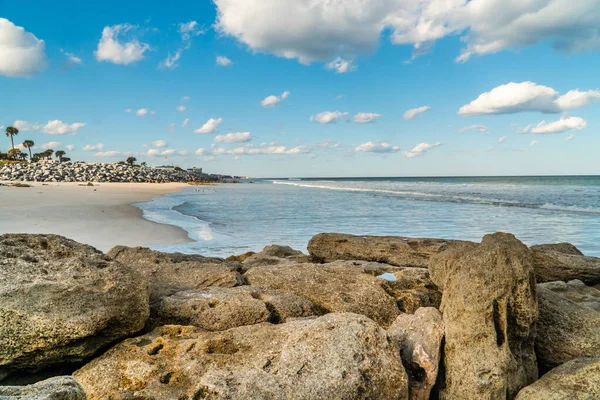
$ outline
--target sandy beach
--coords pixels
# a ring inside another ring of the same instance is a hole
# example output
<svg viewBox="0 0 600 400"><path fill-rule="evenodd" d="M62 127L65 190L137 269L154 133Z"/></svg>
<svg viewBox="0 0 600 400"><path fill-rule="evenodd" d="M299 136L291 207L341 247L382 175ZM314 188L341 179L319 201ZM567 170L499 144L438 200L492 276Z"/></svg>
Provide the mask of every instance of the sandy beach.
<svg viewBox="0 0 600 400"><path fill-rule="evenodd" d="M32 187L14 187L0 186L0 233L49 233L58 234L95 247L105 252L116 245L137 246L148 246L177 244L191 241L184 230L174 226L155 223L144 219L141 210L131 204L149 201L152 198L183 189L187 185L182 183L155 184L151 183L100 183L93 187L83 186L77 183L53 183L49 184L31 183Z"/></svg>

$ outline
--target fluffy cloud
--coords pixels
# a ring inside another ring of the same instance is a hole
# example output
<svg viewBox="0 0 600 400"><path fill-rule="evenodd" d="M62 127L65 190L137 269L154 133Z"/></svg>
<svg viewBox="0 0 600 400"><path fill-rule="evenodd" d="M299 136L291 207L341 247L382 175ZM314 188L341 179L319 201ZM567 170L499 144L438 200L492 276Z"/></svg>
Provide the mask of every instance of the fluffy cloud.
<svg viewBox="0 0 600 400"><path fill-rule="evenodd" d="M159 140L152 142L152 146L156 148L160 148L167 147L168 143L164 140Z"/></svg>
<svg viewBox="0 0 600 400"><path fill-rule="evenodd" d="M561 133L571 130L581 130L587 128L587 122L583 119L579 117L564 117L559 120L551 122L542 121L536 125L530 125L522 129L517 130L517 133L546 134Z"/></svg>
<svg viewBox="0 0 600 400"><path fill-rule="evenodd" d="M485 133L489 131L489 129L487 126L483 125L473 125L462 128L457 132L461 133L464 133L473 130L475 130L480 133Z"/></svg>
<svg viewBox="0 0 600 400"><path fill-rule="evenodd" d="M340 57L337 57L336 59L327 64L326 63L326 68L332 70L336 71L336 73L345 73L350 72L356 69L357 68L353 65L353 61L349 60L346 60Z"/></svg>
<svg viewBox="0 0 600 400"><path fill-rule="evenodd" d="M372 142L370 141L355 147L354 152L361 152L384 153L396 153L401 149L397 146L391 146L390 144L383 142L383 143L378 141Z"/></svg>
<svg viewBox="0 0 600 400"><path fill-rule="evenodd" d="M300 146L291 148L275 143L268 144L264 143L259 147L254 147L250 144L229 149L217 147L213 144L213 149L211 150L203 148L199 148L195 153L196 155L205 156L210 156L211 160L215 158L212 156L229 155L239 156L244 155L293 155L310 154L312 147L308 146Z"/></svg>
<svg viewBox="0 0 600 400"><path fill-rule="evenodd" d="M213 119L215 118L210 118L202 127L195 130L194 133L205 134L209 134L215 132L220 124L224 121L223 120L222 118Z"/></svg>
<svg viewBox="0 0 600 400"><path fill-rule="evenodd" d="M583 107L591 104L600 101L600 91L596 90L584 91L572 90L562 96L553 88L527 81L519 83L512 82L502 85L482 94L476 99L459 109L458 114L465 116L495 114L505 114L532 111L547 113L556 113L571 109Z"/></svg>
<svg viewBox="0 0 600 400"><path fill-rule="evenodd" d="M147 154L149 157L153 157L159 155L160 153L160 151L156 149L149 149L147 153Z"/></svg>
<svg viewBox="0 0 600 400"><path fill-rule="evenodd" d="M42 148L47 149L54 149L57 147L61 146L63 144L60 142L52 141L41 145Z"/></svg>
<svg viewBox="0 0 600 400"><path fill-rule="evenodd" d="M85 151L99 151L103 150L104 146L104 144L102 143L98 143L95 145L87 145L82 149Z"/></svg>
<svg viewBox="0 0 600 400"><path fill-rule="evenodd" d="M428 111L432 107L428 106L423 106L416 108L407 110L403 115L403 119L408 120L412 119L413 118L418 114Z"/></svg>
<svg viewBox="0 0 600 400"><path fill-rule="evenodd" d="M217 135L214 140L217 143L237 143L248 142L252 140L252 137L249 132L233 132L225 135Z"/></svg>
<svg viewBox="0 0 600 400"><path fill-rule="evenodd" d="M95 153L94 156L99 157L116 157L121 155L123 154L119 151L111 151L101 152L102 151Z"/></svg>
<svg viewBox="0 0 600 400"><path fill-rule="evenodd" d="M65 146L65 149L68 151L72 151L76 148L75 147L74 145L69 145Z"/></svg>
<svg viewBox="0 0 600 400"><path fill-rule="evenodd" d="M85 123L77 123L69 124L65 122L58 120L49 121L49 122L41 128L41 132L48 134L59 134L57 135L69 134L76 135L78 132L78 130L86 125Z"/></svg>
<svg viewBox="0 0 600 400"><path fill-rule="evenodd" d="M136 115L140 117L146 116L149 112L150 111L146 108L141 108L136 111Z"/></svg>
<svg viewBox="0 0 600 400"><path fill-rule="evenodd" d="M59 51L64 54L67 60L66 63L67 66L72 66L78 64L82 64L82 59L76 56L72 53L66 52L62 49Z"/></svg>
<svg viewBox="0 0 600 400"><path fill-rule="evenodd" d="M362 124L374 122L380 117L382 116L381 114L369 113L358 113L352 118L352 122Z"/></svg>
<svg viewBox="0 0 600 400"><path fill-rule="evenodd" d="M338 122L339 119L348 115L348 112L344 112L336 111L332 112L326 111L328 112L322 112L310 117L310 121L322 124L327 124L334 123Z"/></svg>
<svg viewBox="0 0 600 400"><path fill-rule="evenodd" d="M129 24L121 24L119 25L107 26L103 28L102 36L99 42L95 55L97 60L111 62L116 64L127 65L142 60L146 51L150 50L150 46L144 43L140 43L137 39L132 38L128 41L120 41L121 37L125 36L129 32L137 27Z"/></svg>
<svg viewBox="0 0 600 400"><path fill-rule="evenodd" d="M413 158L419 156L423 154L429 150L440 146L442 144L439 142L432 144L426 143L424 142L417 145L413 148L411 150L407 151L404 152L405 157L409 158Z"/></svg>
<svg viewBox="0 0 600 400"><path fill-rule="evenodd" d="M291 92L285 91L281 96L277 96L273 95L267 97L261 101L261 105L266 108L269 108L274 107L279 104L284 100L288 98Z"/></svg>
<svg viewBox="0 0 600 400"><path fill-rule="evenodd" d="M45 44L43 40L39 40L36 36L22 28L15 25L9 20L4 18L0 18L0 75L15 77L27 77L35 75L39 73L46 67L47 63L45 52Z"/></svg>
<svg viewBox="0 0 600 400"><path fill-rule="evenodd" d="M165 156L172 156L178 153L177 152L177 151L173 149L166 149L160 153L160 155Z"/></svg>
<svg viewBox="0 0 600 400"><path fill-rule="evenodd" d="M21 120L17 120L11 125L16 128L20 131L22 132L39 130L42 126L38 124L33 124L26 121Z"/></svg>
<svg viewBox="0 0 600 400"><path fill-rule="evenodd" d="M232 61L228 58L225 56L217 56L216 59L216 64L220 66L226 67L231 65L232 63Z"/></svg>

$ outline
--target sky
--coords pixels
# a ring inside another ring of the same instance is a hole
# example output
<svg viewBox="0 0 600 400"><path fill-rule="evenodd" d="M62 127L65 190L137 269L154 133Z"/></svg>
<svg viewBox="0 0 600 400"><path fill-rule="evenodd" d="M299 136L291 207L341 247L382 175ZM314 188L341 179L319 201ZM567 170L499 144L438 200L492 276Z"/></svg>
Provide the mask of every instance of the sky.
<svg viewBox="0 0 600 400"><path fill-rule="evenodd" d="M0 0L0 127L15 126L20 130L15 142L32 139L36 144L35 152L48 148L66 151L73 161L114 162L132 156L151 165L201 166L206 172L261 177L415 176L600 174L600 0L232 0L160 1ZM10 139L0 137L0 152L9 149Z"/></svg>

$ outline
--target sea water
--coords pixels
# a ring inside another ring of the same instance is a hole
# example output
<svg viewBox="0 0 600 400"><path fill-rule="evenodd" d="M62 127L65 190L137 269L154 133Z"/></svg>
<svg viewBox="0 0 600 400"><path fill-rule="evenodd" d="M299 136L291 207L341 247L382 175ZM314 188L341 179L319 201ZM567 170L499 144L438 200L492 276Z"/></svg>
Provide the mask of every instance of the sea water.
<svg viewBox="0 0 600 400"><path fill-rule="evenodd" d="M500 231L511 232L528 245L569 241L588 255L600 256L600 176L574 176L546 177L372 178L284 179L259 180L249 183L188 187L184 191L167 195L139 205L148 220L179 226L186 230L195 242L176 246L160 246L155 249L224 257L249 251L260 251L265 245L276 244L287 245L304 251L311 236L323 232L336 232L360 235L390 235L458 239L478 241L486 234Z"/></svg>

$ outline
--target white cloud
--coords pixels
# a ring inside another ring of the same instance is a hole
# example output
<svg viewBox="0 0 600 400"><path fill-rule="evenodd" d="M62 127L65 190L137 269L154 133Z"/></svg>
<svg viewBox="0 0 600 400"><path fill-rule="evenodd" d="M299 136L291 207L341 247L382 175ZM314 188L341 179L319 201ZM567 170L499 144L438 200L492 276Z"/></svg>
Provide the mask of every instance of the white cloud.
<svg viewBox="0 0 600 400"><path fill-rule="evenodd" d="M224 121L221 117L216 119L210 118L202 127L195 130L194 133L207 134L209 134L215 132L220 124Z"/></svg>
<svg viewBox="0 0 600 400"><path fill-rule="evenodd" d="M180 23L178 30L182 37L182 41L188 41L194 36L198 36L205 33L205 30L201 29L198 25L197 21L191 21L186 23Z"/></svg>
<svg viewBox="0 0 600 400"><path fill-rule="evenodd" d="M225 56L217 56L216 59L216 64L220 66L226 67L231 65L232 63L232 61L228 58Z"/></svg>
<svg viewBox="0 0 600 400"><path fill-rule="evenodd" d="M188 124L190 121L189 117L188 119L187 117L182 123L182 127L184 127L185 128Z"/></svg>
<svg viewBox="0 0 600 400"><path fill-rule="evenodd" d="M160 148L167 147L168 144L167 141L163 140L158 140L153 142L152 141L152 146L156 148Z"/></svg>
<svg viewBox="0 0 600 400"><path fill-rule="evenodd" d="M384 153L396 153L401 149L397 146L392 146L388 143L376 141L374 142L369 141L354 148L354 152L361 152Z"/></svg>
<svg viewBox="0 0 600 400"><path fill-rule="evenodd" d="M187 108L183 105L181 105L177 107L177 109L179 112L183 112L186 111Z"/></svg>
<svg viewBox="0 0 600 400"><path fill-rule="evenodd" d="M410 158L416 157L421 155L425 153L429 150L440 146L442 144L439 142L432 144L426 143L424 142L417 145L409 151L405 151L404 153L405 157Z"/></svg>
<svg viewBox="0 0 600 400"><path fill-rule="evenodd" d="M72 66L78 64L76 65L82 64L82 59L76 56L72 53L66 52L62 49L61 48L61 53L64 54L67 59L66 63L68 67L69 66Z"/></svg>
<svg viewBox="0 0 600 400"><path fill-rule="evenodd" d="M47 149L54 149L57 147L61 146L63 144L60 142L52 141L41 145L42 148Z"/></svg>
<svg viewBox="0 0 600 400"><path fill-rule="evenodd" d="M509 137L505 136L503 136L498 139L498 143L502 143Z"/></svg>
<svg viewBox="0 0 600 400"><path fill-rule="evenodd" d="M251 141L252 137L249 132L234 132L224 135L217 135L214 140L217 143L239 143Z"/></svg>
<svg viewBox="0 0 600 400"><path fill-rule="evenodd" d="M196 150L195 154L198 155L203 155L208 154L208 151L207 150L203 148L198 148L200 149Z"/></svg>
<svg viewBox="0 0 600 400"><path fill-rule="evenodd" d="M565 141L569 141L575 138L575 135L573 134L568 135L565 139Z"/></svg>
<svg viewBox="0 0 600 400"><path fill-rule="evenodd" d="M21 132L32 131L38 130L42 127L38 124L33 124L26 121L21 120L17 120L11 125L16 128Z"/></svg>
<svg viewBox="0 0 600 400"><path fill-rule="evenodd" d="M78 132L78 130L86 125L85 123L77 123L69 124L59 120L54 120L49 122L41 128L41 132L48 134L59 134L57 135L69 134L76 135Z"/></svg>
<svg viewBox="0 0 600 400"><path fill-rule="evenodd" d="M142 60L146 51L150 50L150 46L144 43L140 43L137 39L131 37L129 41L120 41L120 38L137 27L129 24L119 24L121 25L106 26L103 30L102 35L95 53L97 61L105 61L117 64L126 65Z"/></svg>
<svg viewBox="0 0 600 400"><path fill-rule="evenodd" d="M104 144L102 143L98 143L95 145L87 145L82 149L85 151L99 151L103 150L104 146Z"/></svg>
<svg viewBox="0 0 600 400"><path fill-rule="evenodd" d="M261 101L261 105L266 108L269 108L274 107L279 104L288 97L289 97L290 93L291 92L285 91L281 96L277 96L273 95L267 97Z"/></svg>
<svg viewBox="0 0 600 400"><path fill-rule="evenodd" d="M184 49L178 49L172 56L170 52L169 51L167 58L160 63L159 66L160 68L175 69L178 65L177 63L181 57L183 50Z"/></svg>
<svg viewBox="0 0 600 400"><path fill-rule="evenodd" d="M485 133L489 131L489 129L487 126L483 125L473 125L462 128L457 132L461 133L468 132L468 131L475 130L480 133Z"/></svg>
<svg viewBox="0 0 600 400"><path fill-rule="evenodd" d="M146 108L141 108L136 111L136 115L140 117L146 116L149 112L150 111Z"/></svg>
<svg viewBox="0 0 600 400"><path fill-rule="evenodd" d="M517 130L517 133L546 134L561 133L571 130L581 130L587 127L587 122L583 119L579 117L563 117L559 120L551 122L542 121L536 125L530 125L522 129Z"/></svg>
<svg viewBox="0 0 600 400"><path fill-rule="evenodd" d="M119 151L111 151L101 152L102 151L95 153L94 156L99 157L116 157L121 155L123 154Z"/></svg>
<svg viewBox="0 0 600 400"><path fill-rule="evenodd" d="M338 73L345 73L350 72L355 70L357 68L353 65L353 61L349 60L346 60L340 57L337 57L337 58L326 65L326 69L335 70L337 74Z"/></svg>
<svg viewBox="0 0 600 400"><path fill-rule="evenodd" d="M374 122L380 117L382 116L381 114L369 113L358 113L352 118L352 122L362 124Z"/></svg>
<svg viewBox="0 0 600 400"><path fill-rule="evenodd" d="M596 102L600 101L600 91L592 90L584 92L577 90L572 90L562 96L553 88L528 81L519 83L512 82L502 85L482 94L475 100L459 109L458 114L465 116L495 114L505 114L532 111L547 113L556 113L567 110L586 106Z"/></svg>
<svg viewBox="0 0 600 400"><path fill-rule="evenodd" d="M530 142L529 146L532 147L538 144L538 141L534 140Z"/></svg>
<svg viewBox="0 0 600 400"><path fill-rule="evenodd" d="M431 107L429 106L423 106L421 107L415 108L407 110L403 115L403 119L408 120L412 119L413 118L418 114L425 112L431 109Z"/></svg>
<svg viewBox="0 0 600 400"><path fill-rule="evenodd" d="M178 32L181 36L181 45L172 55L169 51L167 58L159 64L159 68L175 69L179 66L178 62L181 58L184 51L189 49L191 46L191 38L205 33L204 29L200 29L196 21L192 21L185 23L178 23Z"/></svg>
<svg viewBox="0 0 600 400"><path fill-rule="evenodd" d="M172 156L178 153L177 152L177 151L173 149L168 149L161 152L160 155L165 156Z"/></svg>
<svg viewBox="0 0 600 400"><path fill-rule="evenodd" d="M310 121L315 122L322 124L327 124L334 123L338 122L339 119L348 115L348 112L333 111L333 112L328 111L326 112L322 112L310 117Z"/></svg>
<svg viewBox="0 0 600 400"><path fill-rule="evenodd" d="M65 146L65 149L68 151L72 151L76 148L75 147L74 145L69 145Z"/></svg>
<svg viewBox="0 0 600 400"><path fill-rule="evenodd" d="M125 113L130 113L134 111L130 108L124 110Z"/></svg>
<svg viewBox="0 0 600 400"><path fill-rule="evenodd" d="M7 19L0 17L0 75L15 77L27 77L39 74L45 68L47 64L44 41L39 39L34 35L23 28L16 25Z"/></svg>

